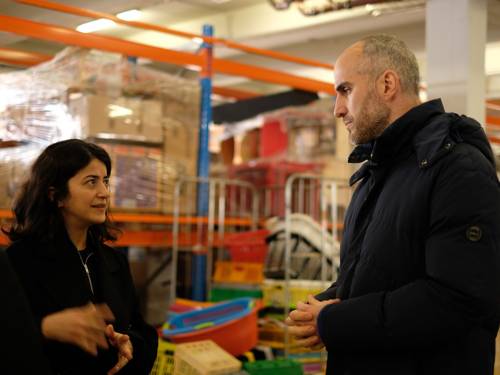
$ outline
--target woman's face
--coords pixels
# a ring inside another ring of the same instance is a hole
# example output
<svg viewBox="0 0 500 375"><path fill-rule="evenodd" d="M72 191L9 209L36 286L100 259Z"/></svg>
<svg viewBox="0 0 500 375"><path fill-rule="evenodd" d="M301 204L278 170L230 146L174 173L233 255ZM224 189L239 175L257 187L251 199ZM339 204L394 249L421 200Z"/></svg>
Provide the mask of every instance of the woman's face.
<svg viewBox="0 0 500 375"><path fill-rule="evenodd" d="M97 159L92 159L89 164L68 180L68 196L58 203L67 228L76 229L85 229L94 224L99 224L104 222L106 218L106 213L109 202L109 177L107 173L105 165Z"/></svg>

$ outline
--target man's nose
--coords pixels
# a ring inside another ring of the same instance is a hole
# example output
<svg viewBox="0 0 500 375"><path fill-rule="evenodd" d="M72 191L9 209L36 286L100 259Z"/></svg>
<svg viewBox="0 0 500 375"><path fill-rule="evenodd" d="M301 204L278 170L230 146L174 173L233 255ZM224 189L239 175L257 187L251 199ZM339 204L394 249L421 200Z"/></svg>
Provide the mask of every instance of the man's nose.
<svg viewBox="0 0 500 375"><path fill-rule="evenodd" d="M337 95L335 100L334 111L334 115L339 118L343 117L346 115L347 111L344 101L341 97Z"/></svg>

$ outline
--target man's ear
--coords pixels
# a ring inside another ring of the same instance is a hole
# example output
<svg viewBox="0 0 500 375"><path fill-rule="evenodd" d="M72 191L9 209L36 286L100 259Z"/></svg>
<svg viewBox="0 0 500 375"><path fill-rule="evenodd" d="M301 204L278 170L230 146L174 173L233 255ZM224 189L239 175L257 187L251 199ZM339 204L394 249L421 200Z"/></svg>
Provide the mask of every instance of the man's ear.
<svg viewBox="0 0 500 375"><path fill-rule="evenodd" d="M398 91L400 84L400 80L398 74L393 70L387 68L380 76L377 83L377 86L379 90L379 95L387 100L392 100Z"/></svg>

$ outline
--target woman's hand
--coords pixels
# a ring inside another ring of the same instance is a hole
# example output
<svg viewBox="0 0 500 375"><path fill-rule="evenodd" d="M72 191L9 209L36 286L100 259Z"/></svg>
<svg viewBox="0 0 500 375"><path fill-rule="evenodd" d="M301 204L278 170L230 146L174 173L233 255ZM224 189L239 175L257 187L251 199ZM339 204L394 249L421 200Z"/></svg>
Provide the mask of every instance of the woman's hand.
<svg viewBox="0 0 500 375"><path fill-rule="evenodd" d="M109 341L114 347L118 349L118 362L113 368L108 371L108 375L114 375L124 367L133 357L133 348L132 344L128 335L119 333L115 331L113 326L110 323L106 328L106 335Z"/></svg>
<svg viewBox="0 0 500 375"><path fill-rule="evenodd" d="M82 307L70 308L48 315L42 319L41 327L42 333L45 338L78 346L83 350L96 357L99 348L108 349L108 344L106 338L106 322L113 321L114 317L108 306L104 304L96 305L90 303Z"/></svg>

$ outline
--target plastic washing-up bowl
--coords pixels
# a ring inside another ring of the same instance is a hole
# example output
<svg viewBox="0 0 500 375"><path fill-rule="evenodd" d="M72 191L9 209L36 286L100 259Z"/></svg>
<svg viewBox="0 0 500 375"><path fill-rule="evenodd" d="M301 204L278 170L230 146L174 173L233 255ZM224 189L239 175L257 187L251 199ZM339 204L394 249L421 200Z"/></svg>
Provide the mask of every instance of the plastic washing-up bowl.
<svg viewBox="0 0 500 375"><path fill-rule="evenodd" d="M258 337L257 328L257 312L258 310L252 298L240 298L225 303L221 303L204 309L192 311L174 316L165 324L165 328L162 331L162 336L175 343L180 343L204 340L212 340L232 355L238 355L247 351L256 345Z"/></svg>

